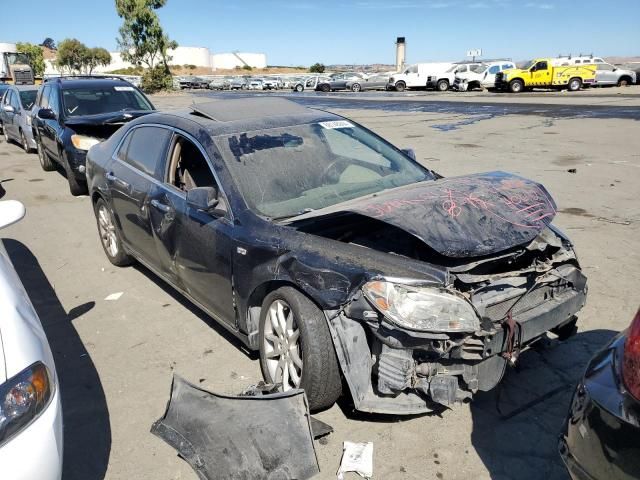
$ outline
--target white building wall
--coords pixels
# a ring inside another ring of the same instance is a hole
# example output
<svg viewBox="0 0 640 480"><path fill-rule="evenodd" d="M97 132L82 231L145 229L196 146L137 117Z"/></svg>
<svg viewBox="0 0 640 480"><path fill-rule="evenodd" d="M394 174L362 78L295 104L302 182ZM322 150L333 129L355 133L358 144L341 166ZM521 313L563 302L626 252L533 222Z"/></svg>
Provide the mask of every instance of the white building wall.
<svg viewBox="0 0 640 480"><path fill-rule="evenodd" d="M211 68L212 70L219 69L232 69L236 67L242 67L244 63L236 56L239 56L249 65L253 68L266 68L267 64L266 54L260 53L223 53L215 54L211 53L209 49L204 47L178 47L177 49L168 51L169 56L172 57L169 63L176 66L189 65L195 65L199 67ZM101 73L131 67L130 63L123 60L120 52L110 52L112 60L110 65L105 67L99 66L94 69L94 73ZM45 74L55 75L60 73L54 66L52 61L46 59L45 64Z"/></svg>

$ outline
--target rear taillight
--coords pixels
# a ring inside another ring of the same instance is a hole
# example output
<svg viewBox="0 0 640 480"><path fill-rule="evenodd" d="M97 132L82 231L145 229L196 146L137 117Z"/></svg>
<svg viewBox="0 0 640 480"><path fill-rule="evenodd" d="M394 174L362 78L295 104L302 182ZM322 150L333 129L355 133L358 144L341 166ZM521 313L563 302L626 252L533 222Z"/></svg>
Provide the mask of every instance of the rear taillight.
<svg viewBox="0 0 640 480"><path fill-rule="evenodd" d="M624 349L622 368L622 374L624 383L629 392L637 399L640 400L640 309L636 315L629 329Z"/></svg>

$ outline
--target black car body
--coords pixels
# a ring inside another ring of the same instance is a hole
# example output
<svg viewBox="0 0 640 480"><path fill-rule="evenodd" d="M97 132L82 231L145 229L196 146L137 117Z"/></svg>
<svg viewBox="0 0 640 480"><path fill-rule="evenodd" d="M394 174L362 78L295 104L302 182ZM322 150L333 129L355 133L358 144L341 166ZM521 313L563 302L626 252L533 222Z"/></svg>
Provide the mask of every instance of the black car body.
<svg viewBox="0 0 640 480"><path fill-rule="evenodd" d="M60 164L65 170L69 182L71 193L75 195L86 193L85 164L86 153L92 145L107 138L128 121L151 112L155 108L141 91L128 82L118 78L104 78L61 77L48 80L39 89L33 113L32 128L42 168L47 171L55 169L55 163Z"/></svg>
<svg viewBox="0 0 640 480"><path fill-rule="evenodd" d="M590 361L585 373L575 392L560 440L559 450L573 480L632 480L640 478L640 310L634 320L630 329L618 335Z"/></svg>
<svg viewBox="0 0 640 480"><path fill-rule="evenodd" d="M305 387L312 409L331 405L340 393L342 373L358 410L405 414L429 411L436 402L450 406L480 390L491 390L500 380L508 360L549 330L573 329L576 313L586 301L586 283L569 240L550 224L556 209L545 188L533 182L501 172L443 179L370 131L339 116L274 98L225 100L194 106L195 111L157 113L135 120L89 151L87 176L105 252L112 262L123 266L135 257L205 310L252 349L259 350L266 381ZM183 166L178 146L202 158L200 167ZM195 168L201 182L191 180Z"/></svg>

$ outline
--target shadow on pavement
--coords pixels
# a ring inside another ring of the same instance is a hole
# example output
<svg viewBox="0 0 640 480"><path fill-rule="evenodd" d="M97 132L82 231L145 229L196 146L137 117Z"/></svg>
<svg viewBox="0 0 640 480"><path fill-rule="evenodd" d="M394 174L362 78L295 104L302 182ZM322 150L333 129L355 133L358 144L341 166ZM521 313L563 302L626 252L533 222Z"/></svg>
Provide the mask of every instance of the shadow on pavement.
<svg viewBox="0 0 640 480"><path fill-rule="evenodd" d="M178 303L196 316L214 330L231 344L251 359L255 360L259 358L258 353L250 350L245 346L241 340L236 337L217 321L206 313L157 275L140 263L134 263L135 268L158 286Z"/></svg>
<svg viewBox="0 0 640 480"><path fill-rule="evenodd" d="M617 333L610 330L594 330L578 334L564 342L549 340L546 346L528 350L521 355L518 369L508 369L500 385L490 392L477 394L471 405L473 422L472 443L494 480L516 479L520 480L539 479L552 480L569 478L558 453L558 439L575 387L585 368L589 359Z"/></svg>
<svg viewBox="0 0 640 480"><path fill-rule="evenodd" d="M67 313L61 304L53 288L32 252L23 243L6 238L3 243L40 319L52 350L59 379L63 414L64 436L64 464L63 479L68 480L99 480L105 478L111 447L111 434L108 409L105 396L98 373L87 350L73 325L72 321L93 308L96 302L88 302L74 307Z"/></svg>

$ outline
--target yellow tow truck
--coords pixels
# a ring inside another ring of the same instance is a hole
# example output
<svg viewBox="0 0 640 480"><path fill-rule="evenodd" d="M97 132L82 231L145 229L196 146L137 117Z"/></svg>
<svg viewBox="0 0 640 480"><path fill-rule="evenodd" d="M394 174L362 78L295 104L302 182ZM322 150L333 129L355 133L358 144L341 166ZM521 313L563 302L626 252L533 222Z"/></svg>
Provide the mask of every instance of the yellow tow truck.
<svg viewBox="0 0 640 480"><path fill-rule="evenodd" d="M569 65L561 59L544 58L529 61L526 66L521 69L509 69L496 73L495 89L517 93L535 88L556 89L566 88L570 91L576 91L595 82L595 77L597 68L595 64L589 64Z"/></svg>

